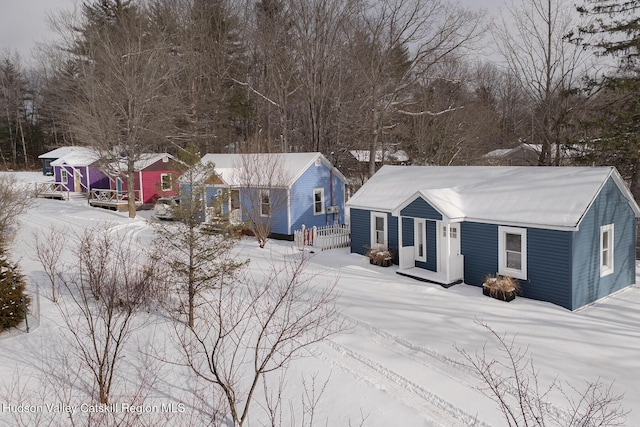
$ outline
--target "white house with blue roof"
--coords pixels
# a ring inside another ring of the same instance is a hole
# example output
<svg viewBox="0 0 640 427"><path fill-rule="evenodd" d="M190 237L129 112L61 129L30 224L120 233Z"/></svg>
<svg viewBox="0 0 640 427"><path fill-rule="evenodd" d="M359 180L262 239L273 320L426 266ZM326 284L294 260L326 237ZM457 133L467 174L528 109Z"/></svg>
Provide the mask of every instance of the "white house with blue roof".
<svg viewBox="0 0 640 427"><path fill-rule="evenodd" d="M245 222L248 218L246 210L253 204L249 199L251 191L261 191L259 209L264 209L264 213L271 215L271 235L276 238L293 239L294 232L304 225L308 228L334 224L344 224L345 183L346 179L320 152L308 153L264 153L242 154L205 154L200 163L213 165L215 177L202 177L207 181L206 188L207 206L218 197L225 197L223 209L233 219Z"/></svg>
<svg viewBox="0 0 640 427"><path fill-rule="evenodd" d="M636 218L640 215L640 209L617 171L612 167L530 167L464 166L460 167L384 166L347 202L351 220L351 251L360 254L377 245L391 249L400 274L445 285L461 282L480 286L488 274L507 275L518 279L526 297L550 302L574 310L635 283Z"/></svg>

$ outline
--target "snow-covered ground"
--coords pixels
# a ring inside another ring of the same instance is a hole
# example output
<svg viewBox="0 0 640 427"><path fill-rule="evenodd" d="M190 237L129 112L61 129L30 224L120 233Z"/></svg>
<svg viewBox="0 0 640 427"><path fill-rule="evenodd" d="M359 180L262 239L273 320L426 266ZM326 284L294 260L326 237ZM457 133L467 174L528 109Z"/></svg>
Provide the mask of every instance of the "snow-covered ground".
<svg viewBox="0 0 640 427"><path fill-rule="evenodd" d="M479 288L462 284L447 289L396 275L395 268L372 267L363 256L350 254L348 249L332 250L312 255L308 269L318 274L316 286L321 287L337 280L338 306L349 328L343 333L313 348L309 357L296 360L289 370L284 395L294 407L298 406L303 392L300 378L317 374L317 382L329 379L316 414L316 424L330 426L465 426L477 417L476 425L501 426L506 425L495 404L476 389L482 383L471 371L459 365L462 360L456 346L472 353L489 341L488 355L497 356L488 331L475 323L481 321L526 347L540 372L539 381L548 385L556 377L581 389L586 383L599 380L613 384L614 393L625 393L623 406L629 413L626 426L640 426L640 289L636 285L574 313L556 306L522 298L506 303L483 296ZM147 220L153 212L145 210L133 221L125 214L90 207L81 198L68 201L38 199L21 219L21 227L11 252L29 278L29 286L32 292L41 284L40 320L32 319L31 332L15 331L0 336L0 390L19 372L21 383L41 375L48 359L67 344L60 337L65 326L56 306L47 298L47 290L39 265L33 260L32 231L63 226L69 231L107 222L114 228L135 236L143 244L150 242L153 232ZM144 327L137 334L128 365L133 379L140 362L135 352L140 345L171 352L170 327L161 313L144 314ZM183 401L188 383L188 372L173 366L158 366L157 380L150 393L150 400L178 403ZM292 250L291 242L270 241L265 250L246 237L238 244L237 252L251 259L250 269L266 268L268 262L282 259ZM50 402L3 402L0 394L0 425L12 425L12 419L2 405L25 403L36 405ZM263 412L259 405L253 407L254 421L249 425L259 425ZM42 180L41 174L18 174L24 180ZM301 415L294 421L287 417L282 425L300 425ZM187 414L175 414L172 424L181 425L179 418Z"/></svg>

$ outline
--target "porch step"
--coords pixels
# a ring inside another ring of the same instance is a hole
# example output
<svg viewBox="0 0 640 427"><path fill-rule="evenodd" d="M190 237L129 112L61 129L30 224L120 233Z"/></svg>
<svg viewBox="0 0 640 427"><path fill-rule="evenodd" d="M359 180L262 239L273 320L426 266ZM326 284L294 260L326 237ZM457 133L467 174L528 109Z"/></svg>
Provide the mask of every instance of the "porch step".
<svg viewBox="0 0 640 427"><path fill-rule="evenodd" d="M437 284L445 288L449 288L464 281L460 279L448 283L444 275L418 268L407 268L409 269L397 270L396 273L402 276L411 278L420 281L430 283Z"/></svg>

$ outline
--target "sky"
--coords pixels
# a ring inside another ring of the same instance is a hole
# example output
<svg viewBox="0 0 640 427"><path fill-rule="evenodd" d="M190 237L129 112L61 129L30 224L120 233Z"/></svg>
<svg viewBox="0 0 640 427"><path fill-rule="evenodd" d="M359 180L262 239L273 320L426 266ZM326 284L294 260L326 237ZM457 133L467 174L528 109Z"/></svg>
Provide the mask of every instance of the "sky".
<svg viewBox="0 0 640 427"><path fill-rule="evenodd" d="M54 32L49 29L46 15L62 9L72 10L78 0L0 0L0 51L17 51L23 59L27 59L30 55L37 42L48 41L56 37Z"/></svg>
<svg viewBox="0 0 640 427"><path fill-rule="evenodd" d="M47 15L59 10L72 10L76 4L80 4L82 0L0 0L0 51L18 52L21 58L28 59L31 55L32 50L38 42L50 41L57 36L50 30L46 19ZM473 9L484 8L494 12L504 0L460 0L460 3Z"/></svg>

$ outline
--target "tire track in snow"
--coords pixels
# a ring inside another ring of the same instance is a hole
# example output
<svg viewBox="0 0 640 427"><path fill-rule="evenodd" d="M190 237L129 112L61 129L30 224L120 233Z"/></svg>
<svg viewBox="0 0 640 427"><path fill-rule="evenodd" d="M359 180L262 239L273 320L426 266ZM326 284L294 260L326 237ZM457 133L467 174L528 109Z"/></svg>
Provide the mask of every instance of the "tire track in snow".
<svg viewBox="0 0 640 427"><path fill-rule="evenodd" d="M414 343L400 336L392 334L369 323L344 314L340 314L346 321L366 330L373 336L373 341L398 354L445 376L458 383L466 386L477 391L486 386L479 374L471 368L434 350ZM567 410L551 402L546 402L549 411L560 420L571 420L571 415ZM518 391L510 384L504 384L505 390L511 397L517 400ZM396 348L397 344L409 351L403 351ZM474 426L487 425L479 421ZM416 353L422 354L427 357L419 357Z"/></svg>
<svg viewBox="0 0 640 427"><path fill-rule="evenodd" d="M481 421L421 386L403 376L355 351L348 348L331 340L324 342L342 357L338 358L329 356L321 352L315 356L351 373L357 377L371 384L377 388L381 388L400 401L420 411L422 415L426 417L432 426L445 427L465 426L470 427L489 427L489 425Z"/></svg>
<svg viewBox="0 0 640 427"><path fill-rule="evenodd" d="M342 316L346 321L364 329L374 336L375 341L402 355L409 357L414 361L419 363L431 369L436 370L442 374L458 382L463 382L471 387L476 387L482 384L480 376L470 368L461 363L427 347L416 344L400 336L390 333L371 324L354 318L350 316L342 314ZM399 346L409 351L399 351L395 346ZM417 356L416 353L424 354L424 357Z"/></svg>

